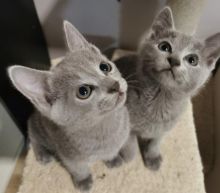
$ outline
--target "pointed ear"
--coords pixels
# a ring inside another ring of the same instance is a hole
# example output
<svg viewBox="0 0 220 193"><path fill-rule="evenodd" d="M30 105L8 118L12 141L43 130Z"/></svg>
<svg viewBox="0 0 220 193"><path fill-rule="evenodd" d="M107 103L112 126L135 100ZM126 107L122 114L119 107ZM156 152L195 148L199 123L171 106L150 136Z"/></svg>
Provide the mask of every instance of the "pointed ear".
<svg viewBox="0 0 220 193"><path fill-rule="evenodd" d="M203 52L206 58L207 62L207 64L213 68L215 67L215 64L220 56L220 33L216 33L205 40L205 46Z"/></svg>
<svg viewBox="0 0 220 193"><path fill-rule="evenodd" d="M45 71L36 70L29 68L21 66L16 65L8 68L8 73L11 80L13 84L16 88L19 91L25 96L41 111L48 111L50 105L47 100L46 98L46 94L45 81L47 76L49 76L49 72Z"/></svg>
<svg viewBox="0 0 220 193"><path fill-rule="evenodd" d="M69 51L74 51L86 48L87 46L88 48L89 43L87 41L81 34L70 22L66 21L65 20L63 24L64 26L64 30L66 38L66 40Z"/></svg>
<svg viewBox="0 0 220 193"><path fill-rule="evenodd" d="M174 26L174 24L172 12L170 8L171 7L166 7L164 8L163 8L155 18L152 25L152 29L154 32L158 32L162 30L162 31L176 28Z"/></svg>

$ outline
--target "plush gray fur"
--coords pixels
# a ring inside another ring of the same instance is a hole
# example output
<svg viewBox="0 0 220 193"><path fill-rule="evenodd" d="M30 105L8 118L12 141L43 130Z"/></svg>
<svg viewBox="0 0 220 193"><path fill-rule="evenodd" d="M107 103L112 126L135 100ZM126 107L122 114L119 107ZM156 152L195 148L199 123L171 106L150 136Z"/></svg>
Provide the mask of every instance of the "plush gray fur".
<svg viewBox="0 0 220 193"><path fill-rule="evenodd" d="M127 80L129 84L127 106L129 111L132 128L132 132L138 136L138 141L145 166L153 170L157 170L160 166L162 159L160 151L160 143L165 133L173 127L186 106L186 102L195 94L207 80L213 69L220 53L220 33L214 35L204 41L199 41L193 37L177 31L174 27L171 9L166 6L156 17L151 28L143 37L139 47L137 55L122 58L115 62L123 75ZM194 66L187 62L187 56L190 54L197 54L198 58L198 65ZM172 48L171 53L160 50L158 46L164 41L168 41ZM175 61L170 63L168 57Z"/></svg>
<svg viewBox="0 0 220 193"><path fill-rule="evenodd" d="M93 163L98 160L104 160L107 166L111 167L120 165L122 161L128 161L133 158L134 149L130 149L132 143L135 143L135 138L129 135L130 129L128 111L124 105L126 98L127 84L114 64L101 54L97 48L86 41L78 31L69 22L64 22L64 28L67 40L67 44L70 51L60 63L53 67L48 71L41 71L19 66L13 66L8 69L10 78L15 87L34 104L36 110L29 120L29 135L34 152L37 160L46 163L50 161L52 156L56 157L67 170L70 174L76 187L82 190L87 190L91 188L92 182L92 178L89 167ZM93 93L86 99L80 99L76 96L80 85L89 85L93 86ZM104 73L99 67L102 62L111 65L112 69L109 73Z"/></svg>

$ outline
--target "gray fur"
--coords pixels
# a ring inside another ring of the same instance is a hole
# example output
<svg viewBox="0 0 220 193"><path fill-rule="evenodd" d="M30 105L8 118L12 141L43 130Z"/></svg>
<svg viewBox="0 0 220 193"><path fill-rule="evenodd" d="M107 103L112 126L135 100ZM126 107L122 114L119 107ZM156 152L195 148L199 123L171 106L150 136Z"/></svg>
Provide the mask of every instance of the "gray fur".
<svg viewBox="0 0 220 193"><path fill-rule="evenodd" d="M199 89L206 82L210 75L220 54L220 34L217 34L204 41L200 41L192 37L177 31L174 26L170 8L165 7L155 19L150 30L144 35L140 44L137 55L122 58L115 62L125 78L128 77L127 79L129 86L128 93L127 106L129 111L132 128L132 132L137 135L142 156L146 166L153 170L157 170L160 166L162 159L160 151L160 143L165 133L171 129L176 123L179 117L184 110L188 100L197 93ZM184 58L189 54L198 54L199 60L197 67L190 65ZM161 51L157 46L164 41L170 42L172 49L172 53ZM171 66L168 61L167 57L173 57L179 66Z"/></svg>
<svg viewBox="0 0 220 193"><path fill-rule="evenodd" d="M92 178L89 167L93 163L98 160L102 160L109 163L120 155L131 155L122 157L127 162L132 156L133 151L130 147L131 136L129 139L130 129L128 111L124 105L126 98L127 84L114 64L101 54L97 48L86 41L78 31L69 22L64 22L64 27L66 35L68 47L70 51L60 63L53 67L48 71L41 71L19 66L13 66L8 69L9 75L15 87L35 105L36 110L29 120L29 135L34 152L37 160L46 163L50 161L52 156L56 157L67 170L70 174L75 185L82 190L87 190L91 188L92 182ZM79 86L84 84L93 86L94 90L88 99L79 99L76 95ZM98 68L101 62L107 63L112 66L112 70L106 74ZM118 91L114 86L117 81Z"/></svg>

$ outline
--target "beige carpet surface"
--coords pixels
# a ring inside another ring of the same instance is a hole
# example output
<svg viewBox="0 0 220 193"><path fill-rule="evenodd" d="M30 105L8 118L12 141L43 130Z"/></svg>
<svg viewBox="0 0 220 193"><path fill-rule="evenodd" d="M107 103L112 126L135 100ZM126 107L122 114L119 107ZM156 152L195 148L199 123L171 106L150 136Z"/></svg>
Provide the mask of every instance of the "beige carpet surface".
<svg viewBox="0 0 220 193"><path fill-rule="evenodd" d="M186 111L181 118L179 122L173 130L167 135L162 144L162 152L164 161L161 168L158 172L154 172L150 171L144 167L139 154L135 160L128 164L123 165L121 168L111 170L106 168L103 163L96 163L92 169L94 180L94 185L90 193L205 193L204 186L201 159L199 154L198 147L192 115L192 107L190 103ZM77 193L78 191L74 188L69 175L56 161L54 161L44 166L36 162L36 161L31 148L27 157L23 175L23 180L18 193Z"/></svg>

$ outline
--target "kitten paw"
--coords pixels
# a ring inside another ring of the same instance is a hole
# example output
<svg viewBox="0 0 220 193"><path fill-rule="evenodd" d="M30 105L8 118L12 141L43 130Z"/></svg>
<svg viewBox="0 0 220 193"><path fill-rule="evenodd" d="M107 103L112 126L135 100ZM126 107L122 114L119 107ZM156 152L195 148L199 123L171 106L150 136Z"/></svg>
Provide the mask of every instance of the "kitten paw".
<svg viewBox="0 0 220 193"><path fill-rule="evenodd" d="M82 180L78 182L74 181L74 183L76 187L77 188L82 191L88 191L92 188L93 182L92 175L89 175L88 177L83 180Z"/></svg>
<svg viewBox="0 0 220 193"><path fill-rule="evenodd" d="M123 162L128 163L132 161L135 157L136 153L137 152L133 151L127 152L129 151L125 152L127 151L123 151L119 153L121 154L120 155L123 161Z"/></svg>
<svg viewBox="0 0 220 193"><path fill-rule="evenodd" d="M162 156L160 155L156 157L147 157L149 156L144 157L144 163L145 167L149 168L151 170L155 171L159 170L160 167L162 162Z"/></svg>
<svg viewBox="0 0 220 193"><path fill-rule="evenodd" d="M42 164L43 165L45 165L52 161L53 157L51 155L47 154L42 154L44 155L38 155L36 156L36 160Z"/></svg>
<svg viewBox="0 0 220 193"><path fill-rule="evenodd" d="M116 168L120 167L123 163L123 159L120 155L116 155L118 156L116 157L112 160L110 161L106 161L105 164L108 168Z"/></svg>

